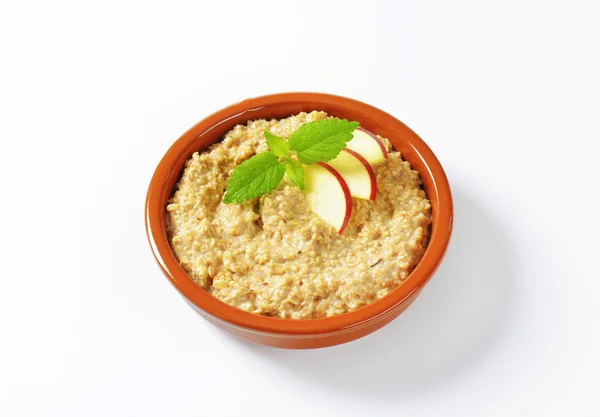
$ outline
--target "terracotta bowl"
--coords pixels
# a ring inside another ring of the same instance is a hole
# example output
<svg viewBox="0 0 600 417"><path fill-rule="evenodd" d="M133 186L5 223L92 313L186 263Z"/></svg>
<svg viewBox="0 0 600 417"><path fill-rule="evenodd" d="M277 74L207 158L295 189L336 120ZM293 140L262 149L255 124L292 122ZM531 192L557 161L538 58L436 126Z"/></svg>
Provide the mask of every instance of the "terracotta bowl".
<svg viewBox="0 0 600 417"><path fill-rule="evenodd" d="M444 255L451 235L453 212L451 193L447 178L437 158L423 140L404 124L389 114L372 106L349 98L319 93L282 93L245 100L227 107L203 119L180 137L165 154L155 171L148 190L145 209L145 220L148 239L155 257L164 274L194 310L210 322L234 336L250 342L284 348L315 348L340 344L359 338L375 331L395 318L410 305L438 267ZM357 310L330 318L302 320L281 319L260 316L234 308L214 297L196 285L179 264L170 247L166 232L166 205L179 178L185 162L194 152L203 150L217 141L234 126L250 120L264 118L283 118L303 111L308 112L314 110L322 110L335 117L359 121L361 126L390 140L393 145L421 176L432 207L432 226L430 243L421 261L404 283L385 297Z"/></svg>

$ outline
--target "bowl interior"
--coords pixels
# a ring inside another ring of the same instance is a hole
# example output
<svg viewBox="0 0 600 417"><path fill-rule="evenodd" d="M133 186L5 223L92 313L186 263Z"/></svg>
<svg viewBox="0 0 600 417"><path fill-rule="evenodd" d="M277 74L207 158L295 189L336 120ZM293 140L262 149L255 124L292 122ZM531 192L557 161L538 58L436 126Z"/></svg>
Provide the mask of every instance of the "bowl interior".
<svg viewBox="0 0 600 417"><path fill-rule="evenodd" d="M411 130L401 122L385 112L364 103L342 97L312 93L287 93L249 99L228 107L209 116L184 133L166 153L156 170L149 187L146 204L146 223L149 239L155 256L163 271L184 297L208 313L232 324L253 329L280 333L299 334L329 332L364 325L400 305L425 284L440 263L449 240L452 222L452 203L448 182L440 163L426 144ZM429 246L419 264L402 285L383 298L360 309L330 318L307 320L290 320L259 316L230 306L213 297L196 285L180 266L170 248L166 232L166 205L180 176L186 160L195 152L203 150L223 137L225 133L238 124L244 124L249 120L265 118L283 118L303 111L307 112L320 110L339 118L358 121L362 127L389 139L392 144L421 176L424 188L432 204L432 226Z"/></svg>

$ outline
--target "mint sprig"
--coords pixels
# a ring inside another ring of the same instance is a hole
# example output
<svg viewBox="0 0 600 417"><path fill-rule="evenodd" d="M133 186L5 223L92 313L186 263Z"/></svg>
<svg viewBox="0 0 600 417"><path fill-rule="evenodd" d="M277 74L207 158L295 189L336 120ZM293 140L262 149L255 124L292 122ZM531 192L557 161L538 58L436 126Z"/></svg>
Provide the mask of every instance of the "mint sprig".
<svg viewBox="0 0 600 417"><path fill-rule="evenodd" d="M353 132L358 126L358 122L350 122L334 118L329 118L304 124L291 134L288 141L275 135L268 131L264 131L266 143L270 150L255 155L235 168L231 174L227 184L223 202L227 204L234 202L238 204L267 193L277 188L286 172L293 183L301 189L304 190L304 173L303 164L309 164L317 162L326 162L337 157L340 152L353 137Z"/></svg>

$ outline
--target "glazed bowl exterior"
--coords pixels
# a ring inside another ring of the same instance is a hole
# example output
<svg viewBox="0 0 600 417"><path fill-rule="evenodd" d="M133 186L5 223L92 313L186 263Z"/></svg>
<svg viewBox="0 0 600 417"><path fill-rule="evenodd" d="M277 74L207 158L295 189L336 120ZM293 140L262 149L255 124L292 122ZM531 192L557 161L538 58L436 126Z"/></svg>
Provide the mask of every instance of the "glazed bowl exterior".
<svg viewBox="0 0 600 417"><path fill-rule="evenodd" d="M429 147L411 129L389 114L372 106L349 98L319 93L282 93L248 99L222 109L200 121L180 137L168 150L156 168L147 193L145 208L145 222L148 239L154 255L165 276L195 311L210 322L234 336L250 342L284 348L315 348L341 344L364 336L380 328L395 318L411 304L434 273L442 260L450 238L452 228L453 210L450 187L442 166ZM194 152L201 151L219 140L234 126L254 119L284 118L298 113L322 110L332 116L359 122L362 127L390 140L395 149L419 172L432 206L432 221L430 242L422 259L403 284L384 297L362 308L337 316L317 319L297 320L266 317L240 310L217 299L196 285L179 264L171 249L166 231L166 206L185 164Z"/></svg>

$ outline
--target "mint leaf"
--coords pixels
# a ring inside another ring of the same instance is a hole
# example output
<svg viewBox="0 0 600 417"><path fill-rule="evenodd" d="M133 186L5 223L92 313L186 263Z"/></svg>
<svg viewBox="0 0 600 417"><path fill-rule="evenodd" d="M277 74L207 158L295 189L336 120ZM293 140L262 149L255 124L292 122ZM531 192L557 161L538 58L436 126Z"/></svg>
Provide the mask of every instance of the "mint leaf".
<svg viewBox="0 0 600 417"><path fill-rule="evenodd" d="M305 190L304 179L304 169L301 162L287 158L285 168L288 175L294 184L300 188L301 190Z"/></svg>
<svg viewBox="0 0 600 417"><path fill-rule="evenodd" d="M287 156L290 150L287 142L283 138L276 136L272 134L267 130L265 130L264 133L266 140L268 146L275 155L275 156L280 157Z"/></svg>
<svg viewBox="0 0 600 417"><path fill-rule="evenodd" d="M225 204L235 202L239 204L243 202L259 196L277 188L285 173L285 165L279 162L278 158L271 152L262 152L247 160L234 169L229 178L223 200Z"/></svg>
<svg viewBox="0 0 600 417"><path fill-rule="evenodd" d="M288 142L290 148L297 153L298 159L305 164L310 164L316 162L325 162L335 158L339 153L352 138L354 129L358 126L358 122L348 122L348 120L333 119L325 119L304 124L290 135Z"/></svg>

